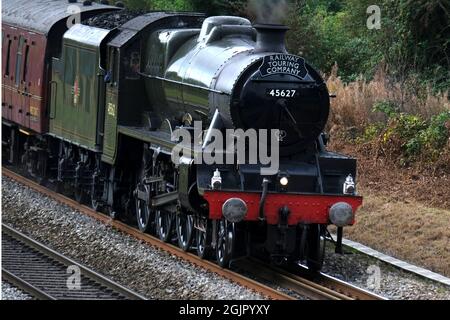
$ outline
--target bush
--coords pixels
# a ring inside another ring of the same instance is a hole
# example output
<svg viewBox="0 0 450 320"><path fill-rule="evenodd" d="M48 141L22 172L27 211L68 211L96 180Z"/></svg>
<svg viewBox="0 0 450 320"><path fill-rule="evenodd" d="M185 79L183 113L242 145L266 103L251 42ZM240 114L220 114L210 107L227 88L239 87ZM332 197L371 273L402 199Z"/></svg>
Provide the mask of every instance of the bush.
<svg viewBox="0 0 450 320"><path fill-rule="evenodd" d="M390 108L385 109L386 115L389 119L386 129L382 132L380 144L387 155L393 160L398 160L401 165L409 165L410 163L419 161L425 164L437 161L441 155L447 151L450 134L450 111L444 112L433 117L428 121L424 120L420 116L403 113L396 113Z"/></svg>
<svg viewBox="0 0 450 320"><path fill-rule="evenodd" d="M440 156L447 144L450 137L450 110L449 112L445 112L433 117L430 122L427 128L420 133L418 139L418 143L421 149L425 153L427 153L430 160L435 161Z"/></svg>
<svg viewBox="0 0 450 320"><path fill-rule="evenodd" d="M383 100L385 101L379 101L374 104L373 108L373 112L380 112L385 115L389 118L394 118L399 111L398 107L395 103L391 101Z"/></svg>
<svg viewBox="0 0 450 320"><path fill-rule="evenodd" d="M378 138L382 131L385 126L381 123L377 123L373 124L369 124L365 129L362 135L356 139L357 144L358 143L369 143L373 141Z"/></svg>

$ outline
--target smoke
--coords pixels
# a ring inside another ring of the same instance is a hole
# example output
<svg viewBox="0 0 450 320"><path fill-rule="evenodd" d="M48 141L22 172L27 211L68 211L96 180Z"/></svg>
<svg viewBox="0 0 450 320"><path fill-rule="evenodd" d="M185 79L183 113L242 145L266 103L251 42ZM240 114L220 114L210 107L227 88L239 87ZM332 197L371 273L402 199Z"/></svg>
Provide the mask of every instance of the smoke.
<svg viewBox="0 0 450 320"><path fill-rule="evenodd" d="M247 7L247 12L250 17L257 23L261 23L278 24L282 23L284 19L285 19L289 12L289 4L287 0L250 0Z"/></svg>

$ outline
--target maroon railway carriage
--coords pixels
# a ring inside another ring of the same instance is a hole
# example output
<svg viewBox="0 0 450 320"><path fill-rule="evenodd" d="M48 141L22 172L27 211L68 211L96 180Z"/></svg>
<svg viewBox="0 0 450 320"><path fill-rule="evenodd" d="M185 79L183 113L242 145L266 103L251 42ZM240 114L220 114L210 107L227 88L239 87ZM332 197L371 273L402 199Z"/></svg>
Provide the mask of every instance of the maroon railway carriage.
<svg viewBox="0 0 450 320"><path fill-rule="evenodd" d="M102 12L115 10L119 8L95 3L88 5L58 0L32 1L24 0L2 2L2 111L3 120L11 121L11 125L19 125L24 134L28 129L36 133L47 133L49 122L47 106L49 78L51 74L51 58L60 56L62 35L67 31L68 25L81 19L85 19Z"/></svg>

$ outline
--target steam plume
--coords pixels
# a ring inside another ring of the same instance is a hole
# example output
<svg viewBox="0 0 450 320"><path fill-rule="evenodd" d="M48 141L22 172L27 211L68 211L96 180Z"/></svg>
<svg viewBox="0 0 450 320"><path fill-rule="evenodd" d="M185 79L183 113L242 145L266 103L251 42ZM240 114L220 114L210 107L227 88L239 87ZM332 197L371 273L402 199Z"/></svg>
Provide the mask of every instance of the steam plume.
<svg viewBox="0 0 450 320"><path fill-rule="evenodd" d="M253 18L256 23L262 23L279 24L283 22L289 11L289 4L287 0L250 0L247 7L248 15Z"/></svg>

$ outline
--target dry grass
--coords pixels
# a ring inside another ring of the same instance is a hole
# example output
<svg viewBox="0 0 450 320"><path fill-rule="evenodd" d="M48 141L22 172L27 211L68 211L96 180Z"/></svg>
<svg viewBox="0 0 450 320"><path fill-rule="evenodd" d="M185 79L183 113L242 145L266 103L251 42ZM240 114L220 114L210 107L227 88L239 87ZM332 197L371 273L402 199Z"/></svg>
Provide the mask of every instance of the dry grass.
<svg viewBox="0 0 450 320"><path fill-rule="evenodd" d="M389 81L386 71L386 67L381 66L372 81L367 81L362 79L348 84L343 83L337 75L338 69L336 65L328 78L327 83L330 92L337 95L337 98L333 99L331 115L329 123L329 131L333 135L343 130L364 129L368 124L381 121L386 120L383 115L372 111L375 104L381 101L389 101L400 107L398 111L420 115L425 119L429 119L430 117L446 110L450 110L450 102L448 93L444 93L436 95L432 93L431 88L424 89L420 89L417 79L408 79L401 83Z"/></svg>
<svg viewBox="0 0 450 320"><path fill-rule="evenodd" d="M358 212L357 225L345 229L346 237L359 242L396 257L445 275L450 276L450 210L429 208L419 203L410 201L394 202L387 197L365 196L364 205Z"/></svg>

